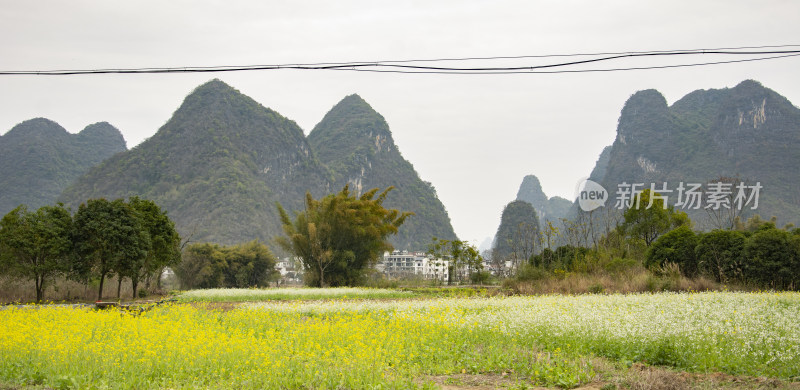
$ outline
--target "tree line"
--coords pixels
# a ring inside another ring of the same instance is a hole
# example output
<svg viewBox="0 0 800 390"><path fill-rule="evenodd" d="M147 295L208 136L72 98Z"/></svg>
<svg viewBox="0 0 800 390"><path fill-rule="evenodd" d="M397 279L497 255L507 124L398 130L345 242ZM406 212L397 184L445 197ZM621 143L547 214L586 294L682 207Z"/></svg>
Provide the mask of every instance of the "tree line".
<svg viewBox="0 0 800 390"><path fill-rule="evenodd" d="M646 189L634 197L632 204L640 207L631 207L616 215L605 215L603 220L595 221L588 213L578 216L575 221L564 221L562 228L561 245L553 249L541 243L539 248L517 272L517 278L530 280L568 272L592 273L597 271L612 272L639 264L655 275L678 272L688 278L707 277L719 283L734 283L759 288L784 289L800 289L800 230L790 225L778 228L774 216L769 222L756 215L745 221L738 215L731 216L727 229L718 228L710 231L695 231L687 214L663 203L663 198ZM591 222L605 227L603 235L595 236Z"/></svg>
<svg viewBox="0 0 800 390"><path fill-rule="evenodd" d="M645 265L649 268L661 267L670 263L677 264L683 274L689 277L704 275L712 277L715 281L723 283L735 282L754 285L761 288L780 289L800 289L800 229L783 229L776 227L775 220L765 221L755 215L745 223L738 221L732 230L717 229L710 232L695 232L687 226L682 226L666 233L657 239L646 251Z"/></svg>
<svg viewBox="0 0 800 390"><path fill-rule="evenodd" d="M247 243L230 246L225 246L209 243L199 243L188 245L184 250L181 263L176 265L174 269L183 289L212 288L231 288L266 287L269 283L277 280L280 275L275 269L276 259L268 247L255 240Z"/></svg>
<svg viewBox="0 0 800 390"><path fill-rule="evenodd" d="M47 286L58 277L64 277L87 284L92 280L98 280L98 291L97 300L102 300L105 279L116 276L118 281L117 294L119 299L122 281L126 278L131 282L134 298L141 283L158 282L165 267L180 263L180 239L173 222L153 201L132 197L127 202L122 200L91 199L80 205L74 215L62 204L42 207L32 212L24 205L19 206L4 216L0 222L0 273L17 278L35 281L36 301L41 302Z"/></svg>

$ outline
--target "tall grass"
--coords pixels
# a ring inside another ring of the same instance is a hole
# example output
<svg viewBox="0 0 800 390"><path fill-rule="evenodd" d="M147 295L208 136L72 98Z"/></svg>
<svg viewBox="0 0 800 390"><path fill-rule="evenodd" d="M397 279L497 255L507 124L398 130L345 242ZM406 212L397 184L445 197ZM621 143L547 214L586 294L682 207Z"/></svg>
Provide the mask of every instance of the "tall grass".
<svg viewBox="0 0 800 390"><path fill-rule="evenodd" d="M524 275L520 278L504 280L503 287L515 294L530 295L553 294L621 293L636 293L670 291L674 292L685 291L721 291L730 289L746 291L750 289L740 285L723 285L703 276L688 278L682 275L658 275L640 266L636 266L620 272L597 271L592 273L566 272L562 271L557 273L544 272L532 275Z"/></svg>

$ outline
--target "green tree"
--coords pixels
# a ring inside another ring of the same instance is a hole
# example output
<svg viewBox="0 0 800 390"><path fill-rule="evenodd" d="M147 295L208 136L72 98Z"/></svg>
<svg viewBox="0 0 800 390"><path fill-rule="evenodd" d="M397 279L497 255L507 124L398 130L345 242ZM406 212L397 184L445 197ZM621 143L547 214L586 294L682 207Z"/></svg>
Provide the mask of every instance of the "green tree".
<svg viewBox="0 0 800 390"><path fill-rule="evenodd" d="M763 228L755 233L746 241L744 249L744 276L756 282L764 287L781 288L797 288L800 283L800 238L788 232L772 227L773 228Z"/></svg>
<svg viewBox="0 0 800 390"><path fill-rule="evenodd" d="M625 236L642 240L646 246L650 246L659 236L681 225L690 225L691 222L686 214L680 211L675 211L672 206L665 207L663 198L656 193L651 201L651 193L649 189L644 189L643 191L635 195L633 201L633 205L624 212L624 220L620 227L621 231Z"/></svg>
<svg viewBox="0 0 800 390"><path fill-rule="evenodd" d="M110 201L101 198L89 200L80 206L74 218L73 238L75 247L75 251L81 264L78 268L91 270L92 275L99 278L98 300L102 300L103 287L105 278L115 272L119 278L133 274L133 270L138 270L144 262L151 244L147 231L143 228L135 210L121 199Z"/></svg>
<svg viewBox="0 0 800 390"><path fill-rule="evenodd" d="M469 279L472 280L473 273L482 272L484 259L477 248L466 241L456 240L445 240L434 237L428 247L428 254L432 257L438 259L445 259L449 262L448 269L448 284L452 283L454 278L460 282L465 269Z"/></svg>
<svg viewBox="0 0 800 390"><path fill-rule="evenodd" d="M698 270L695 250L698 243L698 237L688 226L683 225L661 236L647 249L646 253L645 266L649 268L662 266L667 263L674 263L679 265L683 273L688 276L692 276L696 275Z"/></svg>
<svg viewBox="0 0 800 390"><path fill-rule="evenodd" d="M137 297L137 289L140 280L148 280L148 288L151 277L157 277L160 281L160 276L166 266L173 266L180 261L180 236L175 228L175 224L154 201L132 197L129 201L129 205L135 210L143 228L149 237L150 245L142 262L137 262L138 269L132 269L129 276L132 283L133 297Z"/></svg>
<svg viewBox="0 0 800 390"><path fill-rule="evenodd" d="M225 272L227 268L227 263L221 250L219 245L208 243L197 243L186 246L182 256L182 261L176 266L174 270L178 278L183 289L209 288L223 287L225 279Z"/></svg>
<svg viewBox="0 0 800 390"><path fill-rule="evenodd" d="M746 237L742 232L726 230L715 230L704 234L699 239L698 244L695 250L700 272L712 275L716 281L722 283L732 279L742 279L742 263L744 248Z"/></svg>
<svg viewBox="0 0 800 390"><path fill-rule="evenodd" d="M10 275L30 280L34 280L36 292L36 303L41 302L47 283L55 277L68 271L69 265L69 257L72 250L71 232L72 228L72 217L62 204L54 206L43 206L35 212L29 212L24 204L19 206L4 216L0 222L0 271Z"/></svg>
<svg viewBox="0 0 800 390"><path fill-rule="evenodd" d="M279 274L275 268L276 259L267 246L254 239L253 241L231 247L223 248L228 267L225 271L226 279L226 287L236 287L240 288L249 287L266 287L269 283L277 278Z"/></svg>
<svg viewBox="0 0 800 390"><path fill-rule="evenodd" d="M279 275L275 269L276 258L266 246L256 240L247 243L231 246L221 246L216 244L204 243L192 244L185 249L182 261L175 267L175 271L181 283L182 288L188 289L199 288L235 288L258 287L266 286Z"/></svg>
<svg viewBox="0 0 800 390"><path fill-rule="evenodd" d="M388 188L375 197L379 189L373 189L358 197L350 193L349 187L345 186L340 193L329 195L319 200L314 200L310 193L306 193L305 210L296 214L293 221L280 203L276 204L280 215L285 236L277 237L277 243L284 249L301 259L306 273L306 283L312 286L337 286L358 284L363 278L365 270L375 264L382 252L392 249L386 238L396 233L407 217L414 214L385 209L382 204L392 187Z"/></svg>

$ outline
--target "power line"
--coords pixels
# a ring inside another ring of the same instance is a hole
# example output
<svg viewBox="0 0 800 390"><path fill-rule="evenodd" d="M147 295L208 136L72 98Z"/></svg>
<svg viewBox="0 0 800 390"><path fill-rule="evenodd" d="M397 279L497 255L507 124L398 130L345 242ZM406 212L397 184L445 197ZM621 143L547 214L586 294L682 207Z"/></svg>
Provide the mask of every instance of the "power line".
<svg viewBox="0 0 800 390"><path fill-rule="evenodd" d="M552 74L575 73L588 73L607 72L662 69L692 67L739 63L770 60L784 58L800 56L800 54L785 55L737 60L733 60L709 62L684 64L662 65L653 66L635 67L608 68L590 69L556 70L545 71L532 69L528 70L495 71L489 72L465 72L443 71L413 71L391 70L367 69L338 69L341 70L346 70L366 72L389 73L422 74L525 74Z"/></svg>
<svg viewBox="0 0 800 390"><path fill-rule="evenodd" d="M705 49L673 50L633 52L574 54L529 55L519 56L473 57L408 60L291 64L267 65L186 67L160 67L105 69L43 70L35 71L0 71L0 75L39 75L56 76L102 74L149 74L172 73L200 73L290 69L297 70L322 70L361 71L385 73L456 74L539 74L604 72L687 67L737 63L792 57L800 55L800 45L773 45L763 46ZM588 69L568 69L582 65L616 61L631 58L681 56L699 56L762 56L754 58L682 64ZM437 62L467 62L472 61L493 62L509 60L522 60L584 57L585 58L546 64L530 64L511 66L483 66L463 67L426 65Z"/></svg>

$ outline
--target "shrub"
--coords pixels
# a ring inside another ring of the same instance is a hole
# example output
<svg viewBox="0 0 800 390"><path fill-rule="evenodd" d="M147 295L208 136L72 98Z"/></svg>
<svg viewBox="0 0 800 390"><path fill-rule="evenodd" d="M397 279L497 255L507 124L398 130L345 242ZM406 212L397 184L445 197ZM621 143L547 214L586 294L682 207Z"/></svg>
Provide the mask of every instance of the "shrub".
<svg viewBox="0 0 800 390"><path fill-rule="evenodd" d="M527 264L523 264L519 269L517 273L517 280L524 281L535 281L545 279L550 276L549 272L542 267L538 267L533 265Z"/></svg>
<svg viewBox="0 0 800 390"><path fill-rule="evenodd" d="M773 228L760 230L752 235L745 243L743 269L745 278L752 280L764 287L779 288L796 288L800 279L800 238L785 231Z"/></svg>
<svg viewBox="0 0 800 390"><path fill-rule="evenodd" d="M470 276L470 279L473 284L482 284L486 283L489 279L491 275L488 271L475 271L477 272L473 272Z"/></svg>
<svg viewBox="0 0 800 390"><path fill-rule="evenodd" d="M700 272L711 276L718 282L725 282L731 279L741 279L742 275L742 259L746 237L742 232L725 230L715 230L705 234L699 239L695 252L698 263L698 268Z"/></svg>
<svg viewBox="0 0 800 390"><path fill-rule="evenodd" d="M606 271L612 274L618 274L623 273L637 266L639 262L634 259L630 258L623 258L615 257L608 263L603 267Z"/></svg>
<svg viewBox="0 0 800 390"><path fill-rule="evenodd" d="M646 252L645 266L649 268L660 267L667 263L674 263L679 265L686 276L695 276L697 273L697 263L695 251L698 241L697 235L687 226L683 225L669 232L658 238Z"/></svg>
<svg viewBox="0 0 800 390"><path fill-rule="evenodd" d="M274 267L276 260L274 256L264 244L255 240L250 242L229 247L206 243L194 244L187 247L183 255L183 261L174 269L184 289L201 288L237 287L264 287L278 275Z"/></svg>

